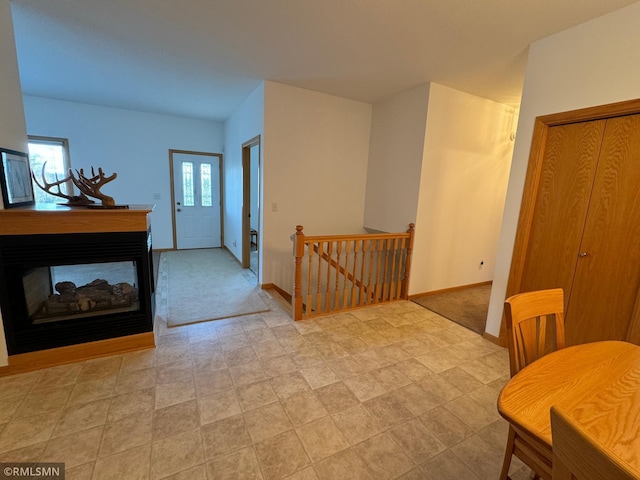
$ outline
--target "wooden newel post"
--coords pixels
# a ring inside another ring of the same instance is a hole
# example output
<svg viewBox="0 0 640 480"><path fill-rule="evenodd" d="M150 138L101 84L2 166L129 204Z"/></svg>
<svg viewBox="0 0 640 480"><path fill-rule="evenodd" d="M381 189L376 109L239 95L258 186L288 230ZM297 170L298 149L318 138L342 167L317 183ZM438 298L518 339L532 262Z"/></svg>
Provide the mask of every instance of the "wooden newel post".
<svg viewBox="0 0 640 480"><path fill-rule="evenodd" d="M408 232L409 236L406 259L405 272L403 285L402 298L406 300L408 299L409 295L408 295L411 265L412 254L413 246L415 231L415 224L410 222Z"/></svg>
<svg viewBox="0 0 640 480"><path fill-rule="evenodd" d="M303 232L303 226L297 224L296 229L296 233L292 236L294 243L294 254L295 268L292 303L293 313L293 317L296 321L302 319L303 305L303 301L301 292L302 274L302 259L304 255L305 243L305 236Z"/></svg>

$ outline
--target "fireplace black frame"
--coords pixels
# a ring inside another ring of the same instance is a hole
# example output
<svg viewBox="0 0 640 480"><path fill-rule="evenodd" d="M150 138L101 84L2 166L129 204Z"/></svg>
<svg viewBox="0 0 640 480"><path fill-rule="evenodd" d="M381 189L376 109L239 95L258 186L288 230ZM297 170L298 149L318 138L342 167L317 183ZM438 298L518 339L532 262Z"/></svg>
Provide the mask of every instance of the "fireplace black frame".
<svg viewBox="0 0 640 480"><path fill-rule="evenodd" d="M153 332L154 296L154 284L151 251L151 230L144 232L127 232L15 235L0 235L0 303L8 351L12 355L149 332ZM136 261L139 298L139 309L134 311L98 314L94 311L91 316L34 324L28 315L22 278L23 274L33 268L65 265L107 263L105 262Z"/></svg>

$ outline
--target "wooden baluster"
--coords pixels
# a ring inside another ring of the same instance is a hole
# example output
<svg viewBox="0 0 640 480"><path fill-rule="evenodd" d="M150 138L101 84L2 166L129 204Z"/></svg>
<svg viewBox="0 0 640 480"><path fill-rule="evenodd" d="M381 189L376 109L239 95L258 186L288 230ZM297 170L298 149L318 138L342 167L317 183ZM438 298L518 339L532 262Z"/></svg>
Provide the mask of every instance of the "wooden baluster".
<svg viewBox="0 0 640 480"><path fill-rule="evenodd" d="M389 300L395 300L396 284L396 273L397 275L396 263L398 260L398 239L397 237L389 242L393 244L391 254L391 260L390 264L391 272L389 278Z"/></svg>
<svg viewBox="0 0 640 480"><path fill-rule="evenodd" d="M370 303L370 299L369 297L371 289L370 287L371 283L371 271L372 267L371 254L371 240L363 240L362 268L361 274L362 280L359 297L359 305L365 305ZM367 253L369 253L369 268L367 274L368 279L365 279L365 266L367 262Z"/></svg>
<svg viewBox="0 0 640 480"><path fill-rule="evenodd" d="M312 273L313 267L312 263L313 259L313 245L306 243L306 247L308 254L308 262L307 289L307 299L306 312L307 316L314 310L313 305L313 288L312 281L313 277Z"/></svg>
<svg viewBox="0 0 640 480"><path fill-rule="evenodd" d="M384 239L382 242L383 246L381 251L382 261L381 266L382 270L381 273L381 291L380 302L386 302L387 298L388 269L389 253L388 239Z"/></svg>
<svg viewBox="0 0 640 480"><path fill-rule="evenodd" d="M407 232L409 236L406 254L405 263L402 298L406 300L410 297L408 293L409 289L410 271L412 256L413 245L415 233L415 223L410 223Z"/></svg>
<svg viewBox="0 0 640 480"><path fill-rule="evenodd" d="M385 253L385 249L386 239L380 239L377 243L377 264L375 276L376 278L376 285L375 289L376 291L375 300L377 304L383 301L384 296L384 271Z"/></svg>
<svg viewBox="0 0 640 480"><path fill-rule="evenodd" d="M406 238L402 236L399 240L398 268L397 274L396 285L396 293L395 295L397 299L401 299L401 290L402 280L404 273L404 261L406 246Z"/></svg>
<svg viewBox="0 0 640 480"><path fill-rule="evenodd" d="M387 260L386 264L387 272L387 280L385 283L386 289L386 293L385 297L386 301L392 300L391 293L393 289L393 269L395 261L395 254L394 243L395 239L387 239Z"/></svg>
<svg viewBox="0 0 640 480"><path fill-rule="evenodd" d="M303 226L297 224L295 236L293 236L294 242L294 255L295 269L293 290L294 294L292 299L293 305L292 305L294 320L302 320L303 302L301 294L302 270L302 258L304 254L304 246L305 242L304 239Z"/></svg>
<svg viewBox="0 0 640 480"><path fill-rule="evenodd" d="M324 248L324 242L317 242L318 249L317 254L317 281L316 308L316 312L318 313L322 311L322 293L321 289L322 281L322 259Z"/></svg>
<svg viewBox="0 0 640 480"><path fill-rule="evenodd" d="M368 264L369 250L368 246L370 242L363 238L361 245L361 254L360 277L361 281L358 293L358 306L367 305L368 290L369 292L368 281L368 271L367 266Z"/></svg>
<svg viewBox="0 0 640 480"><path fill-rule="evenodd" d="M336 252L337 256L336 260L335 275L336 276L335 280L334 303L334 309L339 311L341 304L339 282L340 284L340 273L339 268L341 259L342 251L342 241L338 241L336 244Z"/></svg>
<svg viewBox="0 0 640 480"><path fill-rule="evenodd" d="M404 237L400 239L399 253L397 261L398 265L397 279L396 286L396 290L395 294L396 298L401 299L402 297L402 283L404 273L405 263L404 259L405 257L405 250L407 241L408 240Z"/></svg>
<svg viewBox="0 0 640 480"><path fill-rule="evenodd" d="M361 286L363 281L362 275L358 280L357 274L357 267L360 256L360 248L361 242L357 240L353 240L353 250L354 254L352 275L354 280L352 282L351 295L351 299L350 306L353 307L357 305L357 284L359 280Z"/></svg>
<svg viewBox="0 0 640 480"><path fill-rule="evenodd" d="M386 277L387 279L385 283L386 290L385 295L385 300L388 301L391 299L390 295L392 283L393 282L392 271L394 259L393 239L388 239L386 253L387 251L387 262L385 263L386 271Z"/></svg>
<svg viewBox="0 0 640 480"><path fill-rule="evenodd" d="M374 303L378 303L381 299L380 285L381 263L381 258L383 247L385 240L376 240L376 256L377 254L375 277L375 282L374 293L375 291Z"/></svg>
<svg viewBox="0 0 640 480"><path fill-rule="evenodd" d="M385 303L388 299L388 285L389 281L388 274L388 267L390 259L390 240L388 239L383 240L384 246L383 252L384 258L382 277L382 295L381 300Z"/></svg>
<svg viewBox="0 0 640 480"><path fill-rule="evenodd" d="M331 311L331 292L330 288L331 278L331 265L330 261L327 261L327 275L325 305L324 313ZM327 247L327 255L330 260L333 254L333 242L329 240Z"/></svg>
<svg viewBox="0 0 640 480"><path fill-rule="evenodd" d="M345 247L345 259L343 271L343 280L342 305L343 308L348 308L350 304L348 294L348 282L354 280L349 280L349 265L351 249L351 243L348 239L344 241Z"/></svg>
<svg viewBox="0 0 640 480"><path fill-rule="evenodd" d="M393 249L390 256L391 264L391 269L389 283L389 300L395 300L396 282L396 268L398 252L398 239L397 237L393 239Z"/></svg>

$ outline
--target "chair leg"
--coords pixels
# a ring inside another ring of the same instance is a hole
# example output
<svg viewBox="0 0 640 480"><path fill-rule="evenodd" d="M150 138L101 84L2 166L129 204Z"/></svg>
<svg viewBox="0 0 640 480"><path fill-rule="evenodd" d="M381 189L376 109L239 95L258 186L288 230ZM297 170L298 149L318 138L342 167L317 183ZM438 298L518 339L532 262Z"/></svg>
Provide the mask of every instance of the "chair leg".
<svg viewBox="0 0 640 480"><path fill-rule="evenodd" d="M514 429L509 425L509 430L508 437L504 459L502 469L500 476L500 480L509 480L508 474L515 445L515 438L516 434Z"/></svg>

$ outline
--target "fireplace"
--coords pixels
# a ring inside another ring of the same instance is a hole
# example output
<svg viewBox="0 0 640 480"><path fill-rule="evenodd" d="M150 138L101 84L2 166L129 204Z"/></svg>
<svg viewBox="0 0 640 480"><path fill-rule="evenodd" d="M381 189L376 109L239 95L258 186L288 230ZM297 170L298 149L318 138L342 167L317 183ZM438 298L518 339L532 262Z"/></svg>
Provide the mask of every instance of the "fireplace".
<svg viewBox="0 0 640 480"><path fill-rule="evenodd" d="M0 235L0 304L9 354L13 355L149 332L153 331L153 303L154 287L151 254L151 229L140 231L85 233L57 233Z"/></svg>

